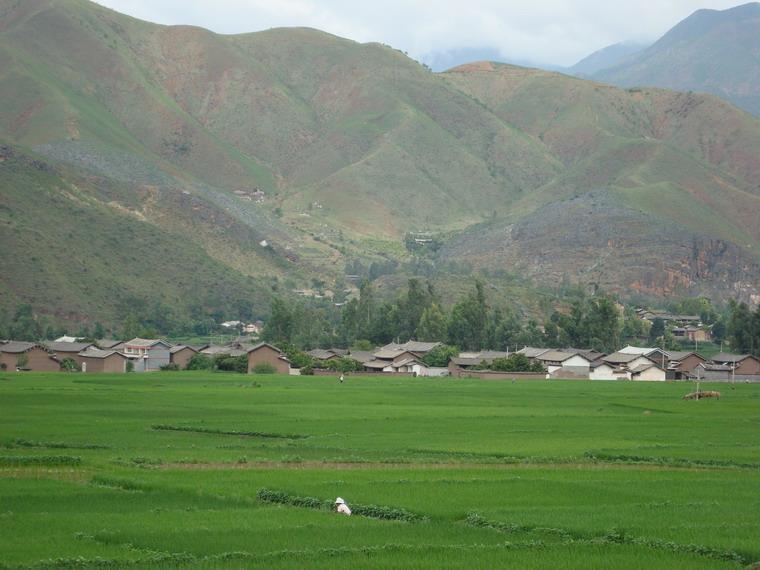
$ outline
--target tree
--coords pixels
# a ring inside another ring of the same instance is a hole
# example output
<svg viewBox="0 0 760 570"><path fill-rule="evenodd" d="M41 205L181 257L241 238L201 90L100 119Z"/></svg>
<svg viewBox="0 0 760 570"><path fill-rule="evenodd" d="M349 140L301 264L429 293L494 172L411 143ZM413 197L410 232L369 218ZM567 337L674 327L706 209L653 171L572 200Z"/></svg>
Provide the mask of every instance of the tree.
<svg viewBox="0 0 760 570"><path fill-rule="evenodd" d="M271 309L271 315L264 328L263 335L263 340L274 343L290 342L293 335L294 327L294 320L292 311L285 302L280 297L275 297L272 302Z"/></svg>
<svg viewBox="0 0 760 570"><path fill-rule="evenodd" d="M480 350L483 346L484 337L487 321L487 308L483 284L478 281L475 286L475 291L456 304L452 310L448 331L449 344L455 345L467 350Z"/></svg>
<svg viewBox="0 0 760 570"><path fill-rule="evenodd" d="M122 325L122 330L121 335L122 339L127 340L134 338L138 336L140 332L140 325L134 313L129 313Z"/></svg>
<svg viewBox="0 0 760 570"><path fill-rule="evenodd" d="M651 327L649 331L649 340L650 344L656 344L659 338L663 336L665 332L665 323L663 319L659 318L655 318L652 322Z"/></svg>
<svg viewBox="0 0 760 570"><path fill-rule="evenodd" d="M419 324L417 328L416 338L421 341L440 341L446 338L447 328L447 321L446 316L436 303L431 303L422 313Z"/></svg>
<svg viewBox="0 0 760 570"><path fill-rule="evenodd" d="M432 367L447 367L451 358L456 356L460 353L458 347L449 345L440 345L427 353L422 358L423 363Z"/></svg>
<svg viewBox="0 0 760 570"><path fill-rule="evenodd" d="M753 329L753 316L749 308L746 303L739 303L732 300L729 301L730 315L727 327L727 336L733 352L743 353L745 352L749 353L754 351L757 347L755 346L755 332Z"/></svg>

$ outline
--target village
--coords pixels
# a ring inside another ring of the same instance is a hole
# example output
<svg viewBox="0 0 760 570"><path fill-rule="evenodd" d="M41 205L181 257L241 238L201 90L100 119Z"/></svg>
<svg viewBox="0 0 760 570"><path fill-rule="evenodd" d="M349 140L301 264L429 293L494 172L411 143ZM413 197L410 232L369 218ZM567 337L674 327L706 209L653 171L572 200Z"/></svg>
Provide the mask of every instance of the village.
<svg viewBox="0 0 760 570"><path fill-rule="evenodd" d="M357 375L379 375L492 379L618 380L639 381L691 380L760 382L760 358L747 354L720 353L707 358L694 351L676 351L653 347L627 346L608 355L590 349L533 347L527 346L514 352L486 350L475 352L461 352L446 357L446 365L439 361L432 366L428 357L445 346L439 342L422 342L411 340L404 343L391 343L373 350L354 350L337 348L315 349L305 353L311 364L296 368L283 350L267 342L255 342L251 337L243 337L223 345L199 345L173 344L161 339L134 338L128 341L103 340L83 342L76 338L65 336L50 342L0 341L0 371L10 371L107 373L150 372L165 370L185 370L195 355L203 355L210 359L222 357L241 358L247 362L246 373L265 372L293 375L307 374L326 375L340 374L343 367L333 365L348 361L352 363L350 370ZM530 365L529 370L505 370L500 364L517 355Z"/></svg>

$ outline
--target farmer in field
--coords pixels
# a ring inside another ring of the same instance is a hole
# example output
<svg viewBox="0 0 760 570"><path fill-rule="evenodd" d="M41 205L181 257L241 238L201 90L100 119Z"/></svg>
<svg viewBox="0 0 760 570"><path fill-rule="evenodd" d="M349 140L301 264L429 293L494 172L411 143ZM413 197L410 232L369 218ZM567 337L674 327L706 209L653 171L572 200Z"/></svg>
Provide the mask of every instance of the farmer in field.
<svg viewBox="0 0 760 570"><path fill-rule="evenodd" d="M337 513L349 516L351 515L351 510L342 498L338 497L335 501L335 508Z"/></svg>

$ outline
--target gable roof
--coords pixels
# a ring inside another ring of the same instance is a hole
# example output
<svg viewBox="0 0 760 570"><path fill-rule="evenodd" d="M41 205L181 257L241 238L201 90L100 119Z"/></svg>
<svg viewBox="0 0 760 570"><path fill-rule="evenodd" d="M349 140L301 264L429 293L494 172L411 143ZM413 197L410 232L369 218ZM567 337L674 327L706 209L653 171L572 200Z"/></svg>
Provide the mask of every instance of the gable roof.
<svg viewBox="0 0 760 570"><path fill-rule="evenodd" d="M550 350L551 349L545 348L527 347L527 346L517 352L529 358L535 358L540 355Z"/></svg>
<svg viewBox="0 0 760 570"><path fill-rule="evenodd" d="M26 352L36 347L39 347L47 352L51 352L48 348L41 344L33 342L17 341L13 341L11 340L4 344L0 345L0 352L7 353L13 353L18 354Z"/></svg>
<svg viewBox="0 0 760 570"><path fill-rule="evenodd" d="M42 343L49 349L56 352L79 352L86 349L88 347L94 345L91 343L82 342L54 341Z"/></svg>
<svg viewBox="0 0 760 570"><path fill-rule="evenodd" d="M660 369L657 365L653 363L649 363L649 364L644 363L636 366L632 369L631 368L631 373L634 374L638 374L647 370L654 367Z"/></svg>
<svg viewBox="0 0 760 570"><path fill-rule="evenodd" d="M608 363L621 364L626 364L635 360L639 358L648 358L642 354L623 353L619 351L603 357L600 359Z"/></svg>
<svg viewBox="0 0 760 570"><path fill-rule="evenodd" d="M349 352L348 357L352 359L362 363L369 362L375 359L372 351L365 351L357 350Z"/></svg>
<svg viewBox="0 0 760 570"><path fill-rule="evenodd" d="M192 351L197 353L198 351L197 349L191 346L187 345L175 345L169 349L170 354L174 354L181 351L185 349L188 349Z"/></svg>
<svg viewBox="0 0 760 570"><path fill-rule="evenodd" d="M583 355L556 350L549 350L535 357L535 359L544 362L563 362L575 356L579 356L585 359Z"/></svg>
<svg viewBox="0 0 760 570"><path fill-rule="evenodd" d="M113 348L122 343L122 341L111 339L98 339L95 344L102 349L109 349Z"/></svg>
<svg viewBox="0 0 760 570"><path fill-rule="evenodd" d="M159 339L145 339L137 337L124 343L125 347L136 348L149 348L159 343L163 344L168 347L171 347L171 344L163 340Z"/></svg>
<svg viewBox="0 0 760 570"><path fill-rule="evenodd" d="M95 346L90 346L90 347L80 352L79 355L80 356L88 358L93 358L102 359L107 358L113 355L117 355L125 359L128 357L114 350L104 350L93 347Z"/></svg>
<svg viewBox="0 0 760 570"><path fill-rule="evenodd" d="M752 355L746 354L719 353L713 356L709 361L719 363L738 362L747 358Z"/></svg>
<svg viewBox="0 0 760 570"><path fill-rule="evenodd" d="M628 345L616 352L624 354L646 355L658 349L655 347L636 347Z"/></svg>
<svg viewBox="0 0 760 570"><path fill-rule="evenodd" d="M258 350L262 348L267 347L281 354L283 354L282 350L275 346L266 342L261 342L254 345L244 345L240 347L247 353L250 353Z"/></svg>

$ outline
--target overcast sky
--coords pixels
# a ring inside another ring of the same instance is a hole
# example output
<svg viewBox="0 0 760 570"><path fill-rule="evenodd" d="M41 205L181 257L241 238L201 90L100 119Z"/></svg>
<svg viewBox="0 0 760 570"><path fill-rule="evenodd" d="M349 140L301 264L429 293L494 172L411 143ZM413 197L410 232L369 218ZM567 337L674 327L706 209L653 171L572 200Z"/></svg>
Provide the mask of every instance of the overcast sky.
<svg viewBox="0 0 760 570"><path fill-rule="evenodd" d="M651 42L698 8L724 9L742 3L742 0L542 0L203 0L97 0L101 4L142 19L165 24L194 24L221 33L241 33L277 27L309 26L362 42L378 41L408 52L414 58L423 61L433 53L465 48L491 48L508 60L520 60L543 64L570 65L599 48L622 41Z"/></svg>

